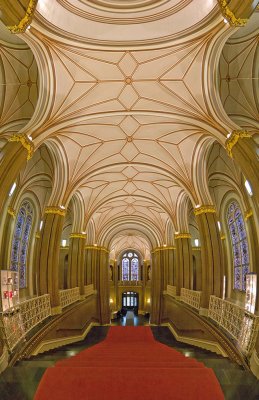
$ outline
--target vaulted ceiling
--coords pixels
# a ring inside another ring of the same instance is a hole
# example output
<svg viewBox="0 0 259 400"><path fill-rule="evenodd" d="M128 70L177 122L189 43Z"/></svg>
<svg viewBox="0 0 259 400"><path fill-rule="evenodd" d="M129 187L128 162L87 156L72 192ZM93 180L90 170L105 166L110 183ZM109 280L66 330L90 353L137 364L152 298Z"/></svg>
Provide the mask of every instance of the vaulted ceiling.
<svg viewBox="0 0 259 400"><path fill-rule="evenodd" d="M80 223L73 224L83 230L88 229L89 241L108 246L115 255L127 248L134 248L147 258L152 247L167 244L172 240L172 231L188 231L188 210L196 204L210 204L212 200L206 183L207 165L206 155L215 142L224 145L227 134L238 125L225 112L220 99L229 104L227 90L217 75L219 57L224 43L234 30L225 24L217 0L134 0L128 1L106 0L39 0L31 27L14 41L3 28L1 55L4 66L0 79L9 90L1 99L1 122L3 139L18 131L31 136L36 150L20 178L21 183L28 181L33 186L37 175L43 183L36 185L40 203L69 205L75 195L80 200L83 211ZM220 73L226 75L226 61L220 60ZM253 55L253 37L249 43Z"/></svg>

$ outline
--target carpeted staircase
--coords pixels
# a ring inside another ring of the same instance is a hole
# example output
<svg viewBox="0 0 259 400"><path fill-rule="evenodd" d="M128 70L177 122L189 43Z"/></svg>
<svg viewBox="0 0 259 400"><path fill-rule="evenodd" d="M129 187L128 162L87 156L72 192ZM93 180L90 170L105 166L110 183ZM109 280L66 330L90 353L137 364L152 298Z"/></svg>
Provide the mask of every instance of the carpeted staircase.
<svg viewBox="0 0 259 400"><path fill-rule="evenodd" d="M45 371L36 393L35 400L68 400L72 399L99 400L103 399L122 400L158 400L162 399L173 400L224 400L223 393L212 369L205 367L202 363L190 358L163 344L155 341L150 327L143 326L137 327L128 326L124 327L116 326L110 328L106 339L102 342L77 354L76 356L57 362L54 367L49 368Z"/></svg>

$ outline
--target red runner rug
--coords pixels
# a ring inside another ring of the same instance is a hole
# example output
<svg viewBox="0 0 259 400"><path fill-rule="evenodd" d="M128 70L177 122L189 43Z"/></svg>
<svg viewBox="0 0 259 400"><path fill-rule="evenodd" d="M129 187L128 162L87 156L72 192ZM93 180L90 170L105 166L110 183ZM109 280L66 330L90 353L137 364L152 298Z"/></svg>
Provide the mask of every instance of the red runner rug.
<svg viewBox="0 0 259 400"><path fill-rule="evenodd" d="M55 366L47 369L44 374L37 390L34 400L70 400L74 399L85 400L173 400L223 400L224 398L221 388L212 369L206 367L201 363L182 354L167 346L155 341L150 327L130 327L110 327L106 340L89 348L70 358L57 362Z"/></svg>

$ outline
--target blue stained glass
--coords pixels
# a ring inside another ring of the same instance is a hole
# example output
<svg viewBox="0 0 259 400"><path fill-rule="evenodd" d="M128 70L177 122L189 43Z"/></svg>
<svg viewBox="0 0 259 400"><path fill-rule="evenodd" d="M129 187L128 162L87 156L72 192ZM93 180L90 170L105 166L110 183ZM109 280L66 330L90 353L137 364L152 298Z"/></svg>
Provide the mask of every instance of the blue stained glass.
<svg viewBox="0 0 259 400"><path fill-rule="evenodd" d="M229 228L232 244L233 253L234 275L234 288L240 290L245 290L245 277L249 270L249 253L247 240L247 236L244 222L241 211L237 202L233 202L229 205L227 216Z"/></svg>
<svg viewBox="0 0 259 400"><path fill-rule="evenodd" d="M138 280L138 274L139 270L138 265L138 260L137 258L133 258L131 261L131 280L134 281Z"/></svg>
<svg viewBox="0 0 259 400"><path fill-rule="evenodd" d="M31 204L26 200L21 206L17 217L16 224L14 231L12 246L11 257L11 264L10 268L15 271L19 271L20 283L20 287L22 288L26 287L26 274L27 252L30 234L32 223L32 216L33 212Z"/></svg>
<svg viewBox="0 0 259 400"><path fill-rule="evenodd" d="M126 281L124 280L129 281L129 259L127 258L123 258L122 263L122 280L124 281Z"/></svg>

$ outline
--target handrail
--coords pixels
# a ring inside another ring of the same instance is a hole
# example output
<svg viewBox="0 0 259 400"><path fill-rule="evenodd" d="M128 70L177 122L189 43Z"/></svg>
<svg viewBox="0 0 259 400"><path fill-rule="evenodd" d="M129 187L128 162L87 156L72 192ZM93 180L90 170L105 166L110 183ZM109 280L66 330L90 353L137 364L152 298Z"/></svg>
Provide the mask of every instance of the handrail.
<svg viewBox="0 0 259 400"><path fill-rule="evenodd" d="M64 308L71 304L72 304L77 301L80 300L80 296L79 287L75 287L75 288L60 290L59 291L60 304L61 308Z"/></svg>
<svg viewBox="0 0 259 400"><path fill-rule="evenodd" d="M12 309L12 312L6 312L2 314L1 321L1 327L8 347L11 352L16 345L20 342L29 331L35 327L45 319L51 315L50 294L46 294L41 296L32 298L18 304Z"/></svg>
<svg viewBox="0 0 259 400"><path fill-rule="evenodd" d="M167 286L166 294L173 297L176 297L176 286L168 285Z"/></svg>
<svg viewBox="0 0 259 400"><path fill-rule="evenodd" d="M254 348L259 328L259 317L255 315L241 307L231 302L217 297L212 295L210 296L209 311L208 316L213 320L221 327L229 333L233 338L237 340L237 344L241 351L246 355L250 355Z"/></svg>
<svg viewBox="0 0 259 400"><path fill-rule="evenodd" d="M180 300L187 304L196 309L199 309L200 307L201 297L201 293L200 291L196 291L184 288L181 288L180 296Z"/></svg>

